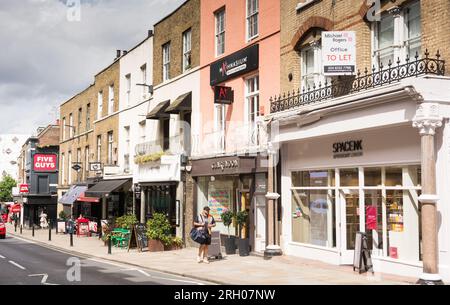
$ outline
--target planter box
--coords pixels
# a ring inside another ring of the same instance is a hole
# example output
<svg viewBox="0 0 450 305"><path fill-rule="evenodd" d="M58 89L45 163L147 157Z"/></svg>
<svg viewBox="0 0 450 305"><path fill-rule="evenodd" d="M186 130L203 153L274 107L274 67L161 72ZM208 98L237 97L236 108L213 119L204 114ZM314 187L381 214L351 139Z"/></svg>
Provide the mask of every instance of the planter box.
<svg viewBox="0 0 450 305"><path fill-rule="evenodd" d="M229 236L231 237L226 237L224 240L225 252L227 255L234 254L236 254L236 237L234 236Z"/></svg>
<svg viewBox="0 0 450 305"><path fill-rule="evenodd" d="M172 251L181 250L182 248L182 247L174 245L169 245L171 246L164 246L164 251Z"/></svg>
<svg viewBox="0 0 450 305"><path fill-rule="evenodd" d="M148 240L148 248L150 252L161 252L165 250L164 245L161 241L157 240L150 240L152 239Z"/></svg>
<svg viewBox="0 0 450 305"><path fill-rule="evenodd" d="M238 244L239 242L239 255L242 256L249 256L250 252L250 250L249 239L239 239Z"/></svg>

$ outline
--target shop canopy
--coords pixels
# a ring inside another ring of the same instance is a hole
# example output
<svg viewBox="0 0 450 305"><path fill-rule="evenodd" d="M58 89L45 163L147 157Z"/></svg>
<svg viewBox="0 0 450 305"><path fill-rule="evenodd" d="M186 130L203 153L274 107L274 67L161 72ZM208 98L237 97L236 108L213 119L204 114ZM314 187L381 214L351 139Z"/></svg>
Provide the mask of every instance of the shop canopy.
<svg viewBox="0 0 450 305"><path fill-rule="evenodd" d="M174 114L178 114L182 111L191 111L192 105L192 92L190 92L180 96L166 109L166 113Z"/></svg>
<svg viewBox="0 0 450 305"><path fill-rule="evenodd" d="M85 193L86 198L87 197L93 197L100 198L106 195L108 195L112 192L116 191L130 181L131 180L125 179L127 180L104 180L99 182L93 186L88 189Z"/></svg>
<svg viewBox="0 0 450 305"><path fill-rule="evenodd" d="M149 114L148 112L147 119L159 120L158 119L168 118L171 116L167 113L166 112L167 109L170 105L170 100L168 100L158 104Z"/></svg>
<svg viewBox="0 0 450 305"><path fill-rule="evenodd" d="M63 195L59 201L59 203L60 203L64 205L73 205L74 202L77 201L78 197L87 190L87 186L82 186L74 185L76 186L72 186L67 193Z"/></svg>

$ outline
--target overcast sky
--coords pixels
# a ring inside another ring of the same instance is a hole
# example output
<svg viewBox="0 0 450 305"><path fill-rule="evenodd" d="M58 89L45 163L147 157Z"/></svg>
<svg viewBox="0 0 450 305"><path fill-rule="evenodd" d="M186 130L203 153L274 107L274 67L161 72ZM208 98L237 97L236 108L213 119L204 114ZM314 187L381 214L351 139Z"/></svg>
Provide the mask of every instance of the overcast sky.
<svg viewBox="0 0 450 305"><path fill-rule="evenodd" d="M19 133L32 134L36 128L56 121L57 116L56 112L57 106L83 89L93 82L94 75L113 61L117 49L128 50L145 38L148 29L152 29L154 24L181 4L185 0L81 0L80 15L71 4L80 0L0 0L0 134L11 133ZM81 21L77 21L79 15Z"/></svg>

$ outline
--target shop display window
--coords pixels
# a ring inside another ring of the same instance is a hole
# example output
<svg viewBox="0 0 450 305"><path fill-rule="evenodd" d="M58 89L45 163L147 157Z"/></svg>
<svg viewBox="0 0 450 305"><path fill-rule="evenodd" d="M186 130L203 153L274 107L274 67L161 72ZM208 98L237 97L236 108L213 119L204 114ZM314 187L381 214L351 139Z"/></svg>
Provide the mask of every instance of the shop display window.
<svg viewBox="0 0 450 305"><path fill-rule="evenodd" d="M355 169L340 169L340 186L347 187L358 187L359 185L359 173L358 168L353 168Z"/></svg>

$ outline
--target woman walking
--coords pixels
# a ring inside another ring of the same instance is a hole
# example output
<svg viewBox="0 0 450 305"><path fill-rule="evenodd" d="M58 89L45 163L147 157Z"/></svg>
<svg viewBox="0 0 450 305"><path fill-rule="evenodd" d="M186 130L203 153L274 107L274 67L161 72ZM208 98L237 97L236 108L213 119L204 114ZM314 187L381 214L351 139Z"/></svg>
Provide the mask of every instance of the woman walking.
<svg viewBox="0 0 450 305"><path fill-rule="evenodd" d="M206 206L200 214L196 218L194 223L194 227L198 230L202 232L206 237L200 244L197 260L198 263L205 262L203 263L209 264L208 257L208 247L211 243L211 228L215 227L216 225L214 218L209 214L210 208Z"/></svg>

